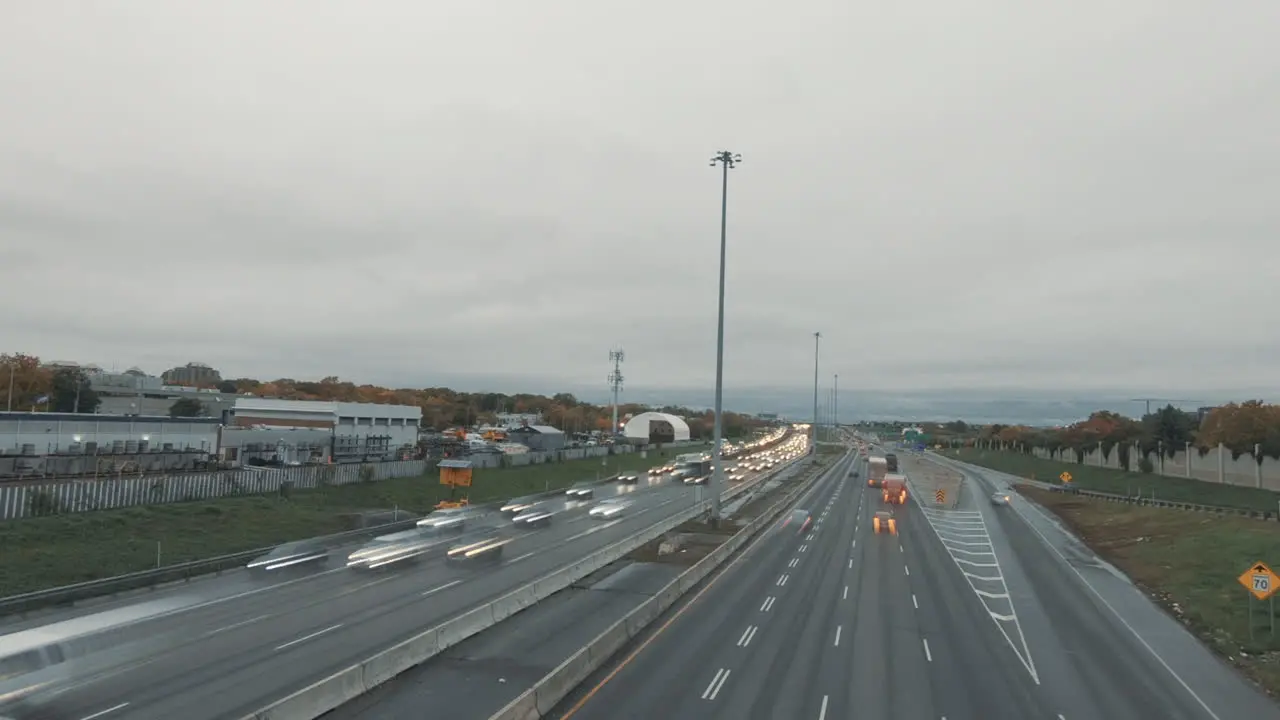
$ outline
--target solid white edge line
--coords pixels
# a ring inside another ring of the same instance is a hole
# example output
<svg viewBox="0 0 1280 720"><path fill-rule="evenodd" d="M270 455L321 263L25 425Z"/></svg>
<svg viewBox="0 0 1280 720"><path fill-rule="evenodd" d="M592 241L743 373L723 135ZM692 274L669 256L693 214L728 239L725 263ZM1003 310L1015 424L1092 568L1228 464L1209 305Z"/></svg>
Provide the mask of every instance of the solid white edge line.
<svg viewBox="0 0 1280 720"><path fill-rule="evenodd" d="M1023 517L1024 523L1034 531L1042 540L1085 585L1138 641L1183 688L1213 720L1222 720L1189 685L1164 659L1101 594L1067 559L1034 524L1028 521ZM1032 503L1026 504L1035 510L1049 522L1054 525L1054 520ZM1015 507L1015 513L1019 510Z"/></svg>

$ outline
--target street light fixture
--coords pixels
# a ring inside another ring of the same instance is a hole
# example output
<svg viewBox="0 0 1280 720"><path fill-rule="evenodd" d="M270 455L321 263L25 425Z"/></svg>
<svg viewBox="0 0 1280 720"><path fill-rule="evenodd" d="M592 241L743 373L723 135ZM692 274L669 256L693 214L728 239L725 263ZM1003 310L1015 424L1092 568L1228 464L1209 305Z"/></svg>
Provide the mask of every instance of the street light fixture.
<svg viewBox="0 0 1280 720"><path fill-rule="evenodd" d="M709 490L711 495L711 513L710 522L712 527L717 526L720 513L720 493L724 483L722 451L723 437L722 411L725 304L727 204L727 192L728 172L742 161L742 155L725 150L717 153L710 160L710 167L722 165L722 203L720 245L719 285L714 420L714 447L713 454L714 470Z"/></svg>

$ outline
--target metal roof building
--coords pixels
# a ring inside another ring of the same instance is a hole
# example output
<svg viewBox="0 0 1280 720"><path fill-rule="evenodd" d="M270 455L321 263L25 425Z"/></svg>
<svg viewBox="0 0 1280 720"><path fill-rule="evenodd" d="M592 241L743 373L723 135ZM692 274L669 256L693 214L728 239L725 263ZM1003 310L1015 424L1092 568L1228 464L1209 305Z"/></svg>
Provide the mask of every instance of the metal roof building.
<svg viewBox="0 0 1280 720"><path fill-rule="evenodd" d="M552 426L538 425L527 425L509 431L508 437L527 446L532 450L545 451L562 450L565 446L566 439L564 432Z"/></svg>
<svg viewBox="0 0 1280 720"><path fill-rule="evenodd" d="M663 443L687 441L690 439L690 428L684 420L674 415L658 412L644 412L632 418L623 428L623 435L634 442L653 443Z"/></svg>

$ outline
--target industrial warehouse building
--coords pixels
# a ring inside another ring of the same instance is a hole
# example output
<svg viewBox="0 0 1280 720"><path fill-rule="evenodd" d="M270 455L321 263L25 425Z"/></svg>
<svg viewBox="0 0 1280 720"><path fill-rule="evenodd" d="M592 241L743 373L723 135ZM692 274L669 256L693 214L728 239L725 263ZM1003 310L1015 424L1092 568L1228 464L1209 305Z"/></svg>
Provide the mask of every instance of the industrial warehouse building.
<svg viewBox="0 0 1280 720"><path fill-rule="evenodd" d="M200 467L219 446L221 423L215 418L134 417L64 413L28 413L0 412L0 477L46 474L112 473L140 470L194 469Z"/></svg>
<svg viewBox="0 0 1280 720"><path fill-rule="evenodd" d="M238 396L221 417L179 418L156 416L55 413L0 413L0 476L39 473L73 474L98 469L109 472L137 469L153 470L191 469L206 462L210 455L233 464L285 464L315 462L354 462L392 460L416 447L422 410L417 406L278 400Z"/></svg>
<svg viewBox="0 0 1280 720"><path fill-rule="evenodd" d="M417 406L291 400L239 397L227 415L222 445L223 458L230 460L269 456L282 462L301 462L323 460L331 457L335 462L389 459L403 449L416 446L423 411Z"/></svg>
<svg viewBox="0 0 1280 720"><path fill-rule="evenodd" d="M552 426L534 425L525 425L508 432L508 438L522 444L535 451L555 451L564 449L566 442L565 434L560 430Z"/></svg>
<svg viewBox="0 0 1280 720"><path fill-rule="evenodd" d="M623 434L628 441L639 444L652 444L690 441L690 428L682 418L662 412L645 412L635 416L624 425Z"/></svg>

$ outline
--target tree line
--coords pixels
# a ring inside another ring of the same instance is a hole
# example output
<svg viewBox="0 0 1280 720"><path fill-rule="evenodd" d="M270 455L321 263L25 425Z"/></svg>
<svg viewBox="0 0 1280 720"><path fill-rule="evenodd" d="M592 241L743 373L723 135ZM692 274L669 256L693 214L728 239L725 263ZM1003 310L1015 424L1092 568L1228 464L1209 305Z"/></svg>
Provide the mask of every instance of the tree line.
<svg viewBox="0 0 1280 720"><path fill-rule="evenodd" d="M1280 405L1268 404L1259 399L1212 408L1203 416L1168 405L1136 420L1110 411L1097 411L1084 420L1065 427L1046 428L1006 425L992 425L981 427L972 439L997 441L1018 449L1041 448L1053 453L1074 452L1079 460L1087 451L1100 450L1106 457L1115 449L1122 465L1128 468L1130 448L1138 449L1144 459L1160 453L1170 458L1189 446L1204 456L1221 445L1235 458L1250 454L1260 463L1265 456L1280 460Z"/></svg>
<svg viewBox="0 0 1280 720"><path fill-rule="evenodd" d="M445 388L388 388L370 384L359 384L332 376L313 381L285 378L267 381L248 378L228 379L209 387L225 393L248 394L265 398L412 405L423 409L423 427L441 430L496 422L498 412L541 414L544 423L568 432L607 432L611 424L611 407L587 403L566 392L548 397L536 394L468 393ZM11 408L16 411L93 413L101 403L83 370L76 368L49 368L36 355L0 353L0 403L12 398ZM711 411L670 406L657 409L686 419L693 439L710 439L715 418ZM769 423L745 414L725 412L722 421L726 437L743 437ZM195 417L207 413L207 408L194 399L176 400L169 413L175 417ZM656 409L648 406L625 404L619 406L619 417Z"/></svg>

